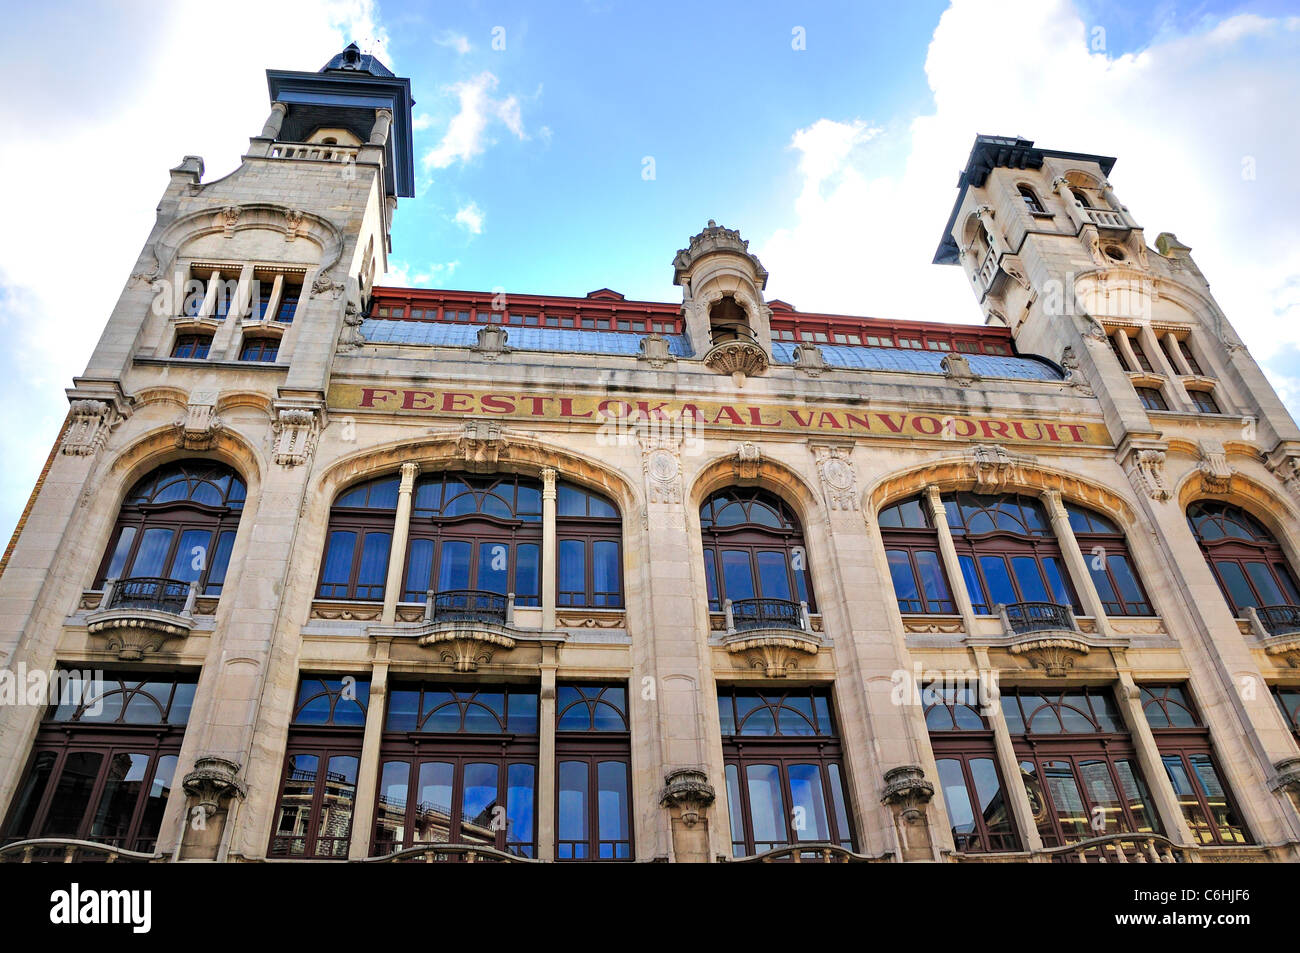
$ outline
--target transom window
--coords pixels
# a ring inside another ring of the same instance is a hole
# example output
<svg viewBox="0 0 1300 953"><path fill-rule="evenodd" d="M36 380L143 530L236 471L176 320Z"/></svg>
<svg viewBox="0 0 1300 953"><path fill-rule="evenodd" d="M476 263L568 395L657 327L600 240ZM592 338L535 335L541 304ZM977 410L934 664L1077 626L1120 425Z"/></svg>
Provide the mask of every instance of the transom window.
<svg viewBox="0 0 1300 953"><path fill-rule="evenodd" d="M557 686L557 756L557 860L632 860L630 772L630 744L626 685L562 684Z"/></svg>
<svg viewBox="0 0 1300 953"><path fill-rule="evenodd" d="M56 837L91 840L130 850L152 854L177 771L179 753L197 682L193 676L137 673L108 674L98 683L71 678L62 697L52 704L39 728L25 774L15 796L5 828L5 842L35 837Z"/></svg>
<svg viewBox="0 0 1300 953"><path fill-rule="evenodd" d="M938 534L923 496L891 505L880 512L877 521L882 533L895 594L900 612L907 613L952 613L956 611L939 550Z"/></svg>
<svg viewBox="0 0 1300 953"><path fill-rule="evenodd" d="M1208 730L1203 726L1184 685L1145 685L1140 688L1143 709L1186 822L1201 844L1250 844L1250 836L1221 778L1211 748Z"/></svg>
<svg viewBox="0 0 1300 953"><path fill-rule="evenodd" d="M803 688L786 691L759 689L719 688L719 705L733 852L739 857L805 842L836 843L852 851L854 843L843 779L842 753L832 717L829 689Z"/></svg>
<svg viewBox="0 0 1300 953"><path fill-rule="evenodd" d="M1230 606L1238 617L1244 617L1247 608L1283 605L1300 605L1296 582L1283 550L1268 530L1254 517L1238 507L1223 502L1203 500L1192 503L1187 510L1189 524L1214 575Z"/></svg>
<svg viewBox="0 0 1300 953"><path fill-rule="evenodd" d="M722 611L724 600L776 599L792 602L808 602L813 609L813 594L808 578L807 555L801 528L794 514L780 498L760 488L729 488L711 495L701 507L700 514L709 605L711 611Z"/></svg>
<svg viewBox="0 0 1300 953"><path fill-rule="evenodd" d="M1070 524L1088 567L1093 582L1108 615L1152 615L1153 611L1133 565L1123 532L1108 518L1069 501L1066 506Z"/></svg>
<svg viewBox="0 0 1300 953"><path fill-rule="evenodd" d="M1013 495L989 495L962 492L942 497L964 579L975 613L994 614L997 605L1030 602L1053 603L1081 610L1063 567L1059 546L1042 505L1032 497Z"/></svg>
<svg viewBox="0 0 1300 953"><path fill-rule="evenodd" d="M124 500L107 549L100 564L95 583L100 588L107 579L150 578L197 583L200 594L219 595L223 588L230 556L246 495L246 485L232 469L214 461L190 460L162 466L139 481Z"/></svg>

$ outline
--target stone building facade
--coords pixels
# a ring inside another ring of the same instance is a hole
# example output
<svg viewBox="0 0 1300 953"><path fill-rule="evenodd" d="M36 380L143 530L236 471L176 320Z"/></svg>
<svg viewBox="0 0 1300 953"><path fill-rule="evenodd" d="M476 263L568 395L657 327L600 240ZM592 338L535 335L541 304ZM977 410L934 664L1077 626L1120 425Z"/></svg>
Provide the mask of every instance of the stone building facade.
<svg viewBox="0 0 1300 953"><path fill-rule="evenodd" d="M2 565L0 647L9 696L0 708L0 860L443 861L1110 861L1296 860L1300 855L1300 432L1214 300L1186 245L1163 233L1152 248L1107 181L1114 159L1045 149L1021 139L976 138L935 261L964 268L986 325L946 325L809 313L763 296L768 274L738 232L709 223L671 262L681 302L632 301L606 288L579 298L383 287L393 213L413 190L410 84L351 46L318 73L268 72L272 113L234 172L209 181L197 156L173 168L153 229L85 370L69 390L70 414Z"/></svg>

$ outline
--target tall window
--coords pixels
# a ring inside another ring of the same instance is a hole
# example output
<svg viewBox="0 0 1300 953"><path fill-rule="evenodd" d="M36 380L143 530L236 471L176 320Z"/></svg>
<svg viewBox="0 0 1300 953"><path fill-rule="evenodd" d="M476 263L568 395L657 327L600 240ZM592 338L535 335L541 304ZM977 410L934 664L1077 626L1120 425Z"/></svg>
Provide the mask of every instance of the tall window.
<svg viewBox="0 0 1300 953"><path fill-rule="evenodd" d="M1044 846L1055 847L1109 834L1162 832L1160 823L1141 773L1134 748L1108 690L1074 688L1047 693L1019 687L1001 692L1001 706L1020 763L1022 777Z"/></svg>
<svg viewBox="0 0 1300 953"><path fill-rule="evenodd" d="M557 794L557 860L630 860L633 856L630 823L630 739L627 708L627 688L623 685L574 684L557 686L556 708Z"/></svg>
<svg viewBox="0 0 1300 953"><path fill-rule="evenodd" d="M806 550L801 529L796 517L781 499L760 488L728 488L714 494L705 501L700 512L709 607L711 611L722 611L724 600L774 599L795 602L807 601L813 609L813 594L808 579Z"/></svg>
<svg viewBox="0 0 1300 953"><path fill-rule="evenodd" d="M370 682L351 677L335 678L302 676L289 737L279 802L270 847L270 857L346 859L351 837L357 780Z"/></svg>
<svg viewBox="0 0 1300 953"><path fill-rule="evenodd" d="M1300 685L1275 685L1271 687L1271 691L1288 726L1295 737L1300 743Z"/></svg>
<svg viewBox="0 0 1300 953"><path fill-rule="evenodd" d="M1229 845L1250 843L1250 836L1221 778L1210 745L1209 733L1201 721L1183 685L1146 685L1141 687L1141 697L1144 713L1153 733L1163 764L1172 784L1185 820L1200 843Z"/></svg>
<svg viewBox="0 0 1300 953"><path fill-rule="evenodd" d="M1135 357L1141 369L1148 373L1155 373L1154 368L1142 345L1140 338L1135 335L1128 336L1129 343Z"/></svg>
<svg viewBox="0 0 1300 953"><path fill-rule="evenodd" d="M179 753L196 686L195 677L144 673L107 674L101 682L78 681L67 686L61 701L55 699L40 726L25 775L15 797L5 829L6 842L35 837L56 837L97 841L127 850L153 853L167 801L175 781Z"/></svg>
<svg viewBox="0 0 1300 953"><path fill-rule="evenodd" d="M800 688L787 691L720 687L718 698L733 849L733 855L740 857L805 842L830 842L852 850L854 842L843 780L842 756L828 689Z"/></svg>
<svg viewBox="0 0 1300 953"><path fill-rule="evenodd" d="M1194 356L1186 339L1179 339L1177 343L1180 352L1194 375L1203 376L1203 371L1200 365Z"/></svg>
<svg viewBox="0 0 1300 953"><path fill-rule="evenodd" d="M492 846L524 857L536 856L536 784L538 749L538 695L535 688L523 686L490 686L462 684L399 684L391 690L380 754L381 768L374 826L373 854L387 854L415 846L446 844L472 844Z"/></svg>
<svg viewBox="0 0 1300 953"><path fill-rule="evenodd" d="M383 597L398 493L399 476L390 475L359 484L343 492L336 500L331 510L325 551L317 593L320 598L352 599L366 601L382 601Z"/></svg>
<svg viewBox="0 0 1300 953"><path fill-rule="evenodd" d="M245 484L230 467L208 460L188 460L162 466L138 482L125 498L95 581L98 588L108 579L167 579L178 582L196 582L202 594L221 594L246 493Z"/></svg>
<svg viewBox="0 0 1300 953"><path fill-rule="evenodd" d="M964 577L976 614L993 614L998 604L1041 602L1069 606L1080 612L1079 604L1062 566L1062 559L1056 538L1041 504L1032 497L1013 495L987 495L962 492L944 495L943 501Z"/></svg>
<svg viewBox="0 0 1300 953"><path fill-rule="evenodd" d="M515 592L518 605L533 606L540 605L541 481L511 474L487 476L447 473L421 476L417 481L412 504L411 534L406 563L403 601L423 602L427 591L481 590L504 594Z"/></svg>
<svg viewBox="0 0 1300 953"><path fill-rule="evenodd" d="M994 734L979 710L980 701L955 686L929 688L925 716L956 850L967 853L1020 850L1020 844L997 763Z"/></svg>
<svg viewBox="0 0 1300 953"><path fill-rule="evenodd" d="M1219 414L1223 412L1210 391L1200 390L1188 390L1189 396L1199 412L1211 414Z"/></svg>
<svg viewBox="0 0 1300 953"><path fill-rule="evenodd" d="M571 484L559 483L557 487L557 523L558 555L557 604L562 606L619 607L623 605L622 587L621 524L618 511L611 501L596 493Z"/></svg>
<svg viewBox="0 0 1300 953"><path fill-rule="evenodd" d="M1073 503L1066 503L1071 528L1075 535L1095 586L1108 615L1152 615L1153 611L1133 565L1123 532L1108 518Z"/></svg>
<svg viewBox="0 0 1300 953"><path fill-rule="evenodd" d="M877 520L883 536L894 590L900 611L906 613L954 613L955 606L940 555L937 531L933 524L929 507L921 496L891 506L881 511Z"/></svg>
<svg viewBox="0 0 1300 953"><path fill-rule="evenodd" d="M1238 617L1243 617L1247 608L1300 604L1296 581L1281 547L1265 527L1247 512L1230 504L1216 501L1195 501L1187 509L1189 524L1199 543L1203 553L1230 606Z"/></svg>
<svg viewBox="0 0 1300 953"><path fill-rule="evenodd" d="M1030 213L1040 215L1047 213L1033 189L1025 185L1018 186L1019 193L1027 209Z"/></svg>

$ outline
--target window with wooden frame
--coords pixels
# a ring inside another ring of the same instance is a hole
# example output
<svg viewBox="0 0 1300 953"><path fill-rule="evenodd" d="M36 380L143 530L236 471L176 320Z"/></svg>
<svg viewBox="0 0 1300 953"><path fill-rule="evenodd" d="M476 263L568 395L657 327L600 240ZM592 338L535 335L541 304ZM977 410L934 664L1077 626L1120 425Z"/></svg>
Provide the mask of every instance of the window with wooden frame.
<svg viewBox="0 0 1300 953"><path fill-rule="evenodd" d="M1284 719L1296 740L1300 743L1300 685L1271 685L1270 690L1278 705Z"/></svg>
<svg viewBox="0 0 1300 953"><path fill-rule="evenodd" d="M172 352L172 358L195 359L207 359L214 335L201 333L185 333L177 335Z"/></svg>
<svg viewBox="0 0 1300 953"><path fill-rule="evenodd" d="M1271 533L1255 517L1238 507L1221 501L1202 500L1193 502L1187 509L1188 521L1205 558L1229 605L1238 618L1244 618L1248 607L1299 606L1300 602L1296 579L1283 550Z"/></svg>
<svg viewBox="0 0 1300 953"><path fill-rule="evenodd" d="M556 749L557 771L556 821L557 860L630 860L634 858L631 828L631 766L627 692L626 684L573 683L556 686Z"/></svg>
<svg viewBox="0 0 1300 953"><path fill-rule="evenodd" d="M756 487L732 487L714 493L702 505L700 515L709 606L711 611L722 611L724 602L760 599L807 603L815 612L812 587L809 578L806 548L799 520L785 502L770 492Z"/></svg>
<svg viewBox="0 0 1300 953"><path fill-rule="evenodd" d="M265 334L244 336L240 354L240 361L273 363L277 360L280 341L279 337Z"/></svg>
<svg viewBox="0 0 1300 953"><path fill-rule="evenodd" d="M1083 687L1046 691L1022 687L1002 690L1000 704L1020 763L1021 775L1044 847L1056 847L1106 835L1124 833L1162 833L1162 828L1129 736L1108 689Z"/></svg>
<svg viewBox="0 0 1300 953"><path fill-rule="evenodd" d="M186 460L161 466L136 483L123 502L94 584L101 589L107 579L165 580L180 583L197 583L200 594L219 595L223 589L229 560L246 497L245 483L231 468L211 460Z"/></svg>
<svg viewBox="0 0 1300 953"><path fill-rule="evenodd" d="M623 606L621 544L621 519L618 510L609 499L593 491L560 481L557 485L557 574L556 597L558 605L606 608Z"/></svg>
<svg viewBox="0 0 1300 953"><path fill-rule="evenodd" d="M318 598L381 601L383 597L395 518L399 481L398 475L388 475L352 486L339 495L330 511L325 552L317 588Z"/></svg>
<svg viewBox="0 0 1300 953"><path fill-rule="evenodd" d="M302 675L289 734L284 767L268 856L304 859L347 859L351 837L358 774L369 694L369 679Z"/></svg>
<svg viewBox="0 0 1300 953"><path fill-rule="evenodd" d="M1223 412L1210 391L1197 389L1189 389L1188 394L1194 405L1200 413L1213 414L1219 414Z"/></svg>
<svg viewBox="0 0 1300 953"><path fill-rule="evenodd" d="M954 613L956 609L940 553L938 535L924 497L917 497L892 505L881 511L877 519L884 543L895 594L900 612L907 613L934 614Z"/></svg>
<svg viewBox="0 0 1300 953"><path fill-rule="evenodd" d="M960 492L942 497L962 572L976 614L995 614L997 605L1040 602L1072 607L1077 612L1082 610L1064 568L1058 542L1041 504L1032 497L1011 494L993 495Z"/></svg>
<svg viewBox="0 0 1300 953"><path fill-rule="evenodd" d="M1169 407L1163 395L1158 388L1139 386L1134 388L1141 404L1147 411L1168 411Z"/></svg>
<svg viewBox="0 0 1300 953"><path fill-rule="evenodd" d="M485 845L526 857L536 857L536 785L538 758L538 688L526 685L492 686L461 683L397 684L391 689L381 744L379 790L373 827L372 854L383 855L409 848L445 844Z"/></svg>
<svg viewBox="0 0 1300 953"><path fill-rule="evenodd" d="M955 847L959 852L972 853L1021 850L1021 845L997 761L994 734L980 711L980 701L967 689L945 684L941 686L922 686L926 722Z"/></svg>
<svg viewBox="0 0 1300 953"><path fill-rule="evenodd" d="M89 840L143 853L154 852L168 799L176 779L179 754L196 687L196 676L135 671L108 673L99 681L84 680L68 672L62 673L61 696L53 699L37 731L25 773L17 789L5 828L5 843L39 837Z"/></svg>
<svg viewBox="0 0 1300 953"><path fill-rule="evenodd" d="M1128 335L1128 341L1131 348L1141 370L1147 373L1156 373L1155 369L1144 349L1139 336L1135 335Z"/></svg>
<svg viewBox="0 0 1300 953"><path fill-rule="evenodd" d="M1197 376L1205 376L1201 366L1195 357L1186 338L1179 338L1177 342L1178 348L1192 373Z"/></svg>
<svg viewBox="0 0 1300 953"><path fill-rule="evenodd" d="M1026 185L1019 185L1018 190L1019 194L1023 201L1027 210L1033 215L1044 215L1048 214L1038 197L1032 188Z"/></svg>
<svg viewBox="0 0 1300 953"><path fill-rule="evenodd" d="M1142 707L1186 822L1197 840L1202 844L1233 845L1251 843L1251 837L1224 783L1211 747L1209 731L1202 723L1184 685L1141 685L1140 690Z"/></svg>
<svg viewBox="0 0 1300 953"><path fill-rule="evenodd" d="M844 779L842 754L831 706L831 694L828 688L778 688L718 687L718 697L733 854L741 857L801 843L833 843L850 850L855 848Z"/></svg>
<svg viewBox="0 0 1300 953"><path fill-rule="evenodd" d="M1107 614L1115 616L1148 616L1154 613L1128 549L1124 532L1108 518L1072 502L1066 502L1066 507L1071 527L1087 565L1093 582Z"/></svg>

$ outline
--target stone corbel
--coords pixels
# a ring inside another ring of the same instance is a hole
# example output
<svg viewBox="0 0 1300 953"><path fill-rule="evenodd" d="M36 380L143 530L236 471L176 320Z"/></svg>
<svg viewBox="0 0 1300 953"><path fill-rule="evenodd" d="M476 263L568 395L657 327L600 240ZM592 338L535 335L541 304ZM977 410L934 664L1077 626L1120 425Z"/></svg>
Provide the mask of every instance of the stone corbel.
<svg viewBox="0 0 1300 953"><path fill-rule="evenodd" d="M1164 480L1165 452L1162 446L1135 446L1130 449L1123 463L1125 469L1135 490L1158 502L1170 500L1171 494Z"/></svg>
<svg viewBox="0 0 1300 953"><path fill-rule="evenodd" d="M941 367L948 380L962 387L968 387L974 382L979 381L980 377L971 370L968 359L964 355L954 352L950 352L941 359Z"/></svg>
<svg viewBox="0 0 1300 953"><path fill-rule="evenodd" d="M1035 666L1041 668L1048 677L1055 678L1065 677L1073 667L1078 658L1087 655L1091 648L1084 642L1078 639L1055 637L1031 639L1010 645L1008 651L1013 655L1023 655Z"/></svg>
<svg viewBox="0 0 1300 953"><path fill-rule="evenodd" d="M344 282L336 282L328 269L322 269L314 278L311 286L310 297L319 297L327 295L335 299L339 298L345 290Z"/></svg>
<svg viewBox="0 0 1300 953"><path fill-rule="evenodd" d="M509 353L511 349L506 346L508 331L503 327L495 325L488 325L477 329L477 343L471 350L479 354L489 361L495 361L499 356Z"/></svg>
<svg viewBox="0 0 1300 953"><path fill-rule="evenodd" d="M1292 496L1300 501L1300 445L1295 442L1286 442L1279 445L1265 457L1265 466L1283 485Z"/></svg>
<svg viewBox="0 0 1300 953"><path fill-rule="evenodd" d="M913 824L923 819L926 807L934 795L934 785L925 779L923 769L916 765L905 765L889 769L884 776L885 785L880 802L896 809L906 823Z"/></svg>
<svg viewBox="0 0 1300 953"><path fill-rule="evenodd" d="M225 206L219 213L220 220L225 238L229 239L234 237L236 226L243 210L237 205Z"/></svg>
<svg viewBox="0 0 1300 953"><path fill-rule="evenodd" d="M462 434L457 443L456 452L471 472L482 473L494 472L510 445L499 423L486 421L470 421L465 424Z"/></svg>
<svg viewBox="0 0 1300 953"><path fill-rule="evenodd" d="M734 458L734 467L737 480L749 481L757 478L762 459L761 451L751 441L745 441L738 446Z"/></svg>
<svg viewBox="0 0 1300 953"><path fill-rule="evenodd" d="M211 818L219 809L224 802L236 797L243 799L247 791L237 777L241 767L238 763L215 756L203 756L196 759L194 768L184 777L182 786L186 794L197 799L196 809L202 812L205 818Z"/></svg>
<svg viewBox="0 0 1300 953"><path fill-rule="evenodd" d="M298 404L276 403L272 426L274 445L273 457L276 464L287 467L292 467L306 463L314 451L323 422L324 412L323 408Z"/></svg>
<svg viewBox="0 0 1300 953"><path fill-rule="evenodd" d="M797 371L801 371L813 377L819 376L826 368L823 352L815 343L804 342L799 344L793 349L794 361L794 366Z"/></svg>
<svg viewBox="0 0 1300 953"><path fill-rule="evenodd" d="M299 235L304 222L304 215L301 210L294 208L290 208L285 211L285 242L294 242Z"/></svg>
<svg viewBox="0 0 1300 953"><path fill-rule="evenodd" d="M219 433L224 427L224 423L216 413L217 392L212 391L196 391L191 394L186 415L175 422L180 445L186 450L205 450L210 449Z"/></svg>
<svg viewBox="0 0 1300 953"><path fill-rule="evenodd" d="M93 399L79 399L71 402L69 423L61 449L64 454L83 456L93 455L104 445L113 428L121 420L110 402Z"/></svg>
<svg viewBox="0 0 1300 953"><path fill-rule="evenodd" d="M1198 466L1201 476L1202 492L1213 494L1223 494L1229 491L1235 471L1227 462L1225 449L1220 441L1203 438L1198 444L1200 459Z"/></svg>
<svg viewBox="0 0 1300 953"><path fill-rule="evenodd" d="M681 768L670 771L665 777L665 785L660 794L659 802L662 807L680 811L682 823L688 828L692 828L699 822L716 798L716 793L708 781L706 772L698 768Z"/></svg>
<svg viewBox="0 0 1300 953"><path fill-rule="evenodd" d="M676 361L675 357L671 354L669 341L663 334L653 333L640 338L638 360L648 362L653 368L658 369L663 367L668 363Z"/></svg>
<svg viewBox="0 0 1300 953"><path fill-rule="evenodd" d="M1015 482L1017 468L1022 465L1033 462L1033 458L1009 453L1004 446L979 444L972 448L970 462L977 488L984 492L996 491L1009 482Z"/></svg>

